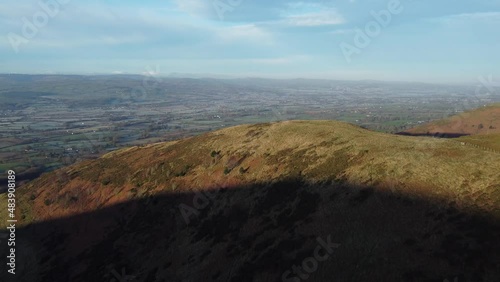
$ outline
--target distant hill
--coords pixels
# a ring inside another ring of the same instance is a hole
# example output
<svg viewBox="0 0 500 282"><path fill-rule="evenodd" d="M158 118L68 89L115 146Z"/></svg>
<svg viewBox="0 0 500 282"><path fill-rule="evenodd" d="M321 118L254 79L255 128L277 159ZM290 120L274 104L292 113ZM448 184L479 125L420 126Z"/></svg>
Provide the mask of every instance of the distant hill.
<svg viewBox="0 0 500 282"><path fill-rule="evenodd" d="M470 146L465 146L455 140L391 135L366 130L346 123L330 121L289 121L285 122L237 126L178 141L124 149L44 175L17 191L17 215L21 226L17 229L19 273L24 273L24 281L121 281L116 276L131 275L137 281L443 281L500 281L500 173L500 154ZM6 244L1 244L0 251L6 254ZM0 216L6 219L5 209L1 209ZM0 201L7 202L3 194Z"/></svg>
<svg viewBox="0 0 500 282"><path fill-rule="evenodd" d="M414 135L446 135L450 136L471 135L483 135L500 133L500 104L493 104L481 108L469 111L441 120L431 122L408 130L403 133Z"/></svg>

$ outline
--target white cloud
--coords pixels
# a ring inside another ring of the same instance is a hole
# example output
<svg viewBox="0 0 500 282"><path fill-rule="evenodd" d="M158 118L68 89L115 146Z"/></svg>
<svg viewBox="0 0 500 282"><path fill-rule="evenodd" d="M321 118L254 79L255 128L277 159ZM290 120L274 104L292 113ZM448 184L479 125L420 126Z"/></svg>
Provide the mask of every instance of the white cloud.
<svg viewBox="0 0 500 282"><path fill-rule="evenodd" d="M336 29L338 30L334 30L327 33L335 35L342 34L351 34L356 32L355 29Z"/></svg>
<svg viewBox="0 0 500 282"><path fill-rule="evenodd" d="M284 22L289 25L296 26L300 26L311 27L315 26L336 25L344 23L345 21L344 17L333 7L318 3L296 2L292 2L287 5L287 9L281 15Z"/></svg>
<svg viewBox="0 0 500 282"><path fill-rule="evenodd" d="M479 12L475 13L465 13L445 16L437 18L430 19L431 22L439 22L447 24L453 24L467 22L478 22L491 23L496 22L496 23L500 22L500 12Z"/></svg>
<svg viewBox="0 0 500 282"><path fill-rule="evenodd" d="M214 29L216 32L218 38L225 42L239 42L243 41L248 42L260 43L265 45L273 43L273 39L272 34L257 26L253 24L249 24L245 25L241 25Z"/></svg>
<svg viewBox="0 0 500 282"><path fill-rule="evenodd" d="M332 25L336 25L341 24L345 22L344 18L338 13L334 10L329 11L321 12L306 13L299 15L292 15L287 17L287 21L290 25L297 26L315 26Z"/></svg>
<svg viewBox="0 0 500 282"><path fill-rule="evenodd" d="M212 4L213 0L175 0L176 6L177 4L178 9L193 16L206 16L210 14L210 9L212 9Z"/></svg>
<svg viewBox="0 0 500 282"><path fill-rule="evenodd" d="M480 12L476 13L466 13L454 15L450 16L451 19L470 20L500 20L500 12Z"/></svg>

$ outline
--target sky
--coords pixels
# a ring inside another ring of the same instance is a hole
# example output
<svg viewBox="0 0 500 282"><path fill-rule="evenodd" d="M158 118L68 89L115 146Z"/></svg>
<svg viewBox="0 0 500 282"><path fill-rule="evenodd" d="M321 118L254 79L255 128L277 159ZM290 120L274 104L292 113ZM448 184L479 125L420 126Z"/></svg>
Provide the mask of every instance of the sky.
<svg viewBox="0 0 500 282"><path fill-rule="evenodd" d="M19 0L0 3L0 73L59 74L135 74L168 75L172 73L239 77L303 78L439 82L454 83L475 82L481 76L492 76L500 79L500 0L399 0L290 1L286 0L103 0Z"/></svg>

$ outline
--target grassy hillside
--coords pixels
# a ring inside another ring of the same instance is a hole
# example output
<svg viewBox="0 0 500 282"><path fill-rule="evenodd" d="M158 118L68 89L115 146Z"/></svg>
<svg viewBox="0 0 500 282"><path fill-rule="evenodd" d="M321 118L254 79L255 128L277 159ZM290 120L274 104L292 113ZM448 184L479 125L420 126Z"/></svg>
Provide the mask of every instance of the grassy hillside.
<svg viewBox="0 0 500 282"><path fill-rule="evenodd" d="M495 134L500 133L500 104L492 104L481 108L469 111L441 120L436 121L405 131L406 132L411 134L420 135L450 134L463 135L478 135Z"/></svg>
<svg viewBox="0 0 500 282"><path fill-rule="evenodd" d="M32 259L19 266L41 281L111 281L115 272L124 268L139 281L300 281L299 276L286 272L313 255L319 241L330 237L336 245L327 259L307 274L308 281L439 281L456 277L467 281L498 281L500 256L500 154L461 144L454 140L399 136L373 132L345 123L329 121L291 121L278 123L237 126L179 141L125 149L110 153L97 160L87 161L44 175L18 191L18 217L23 218L18 235L30 244L22 245Z"/></svg>
<svg viewBox="0 0 500 282"><path fill-rule="evenodd" d="M457 139L457 141L464 142L471 144L477 145L477 146L485 148L490 148L498 152L500 152L500 134L490 134L486 135L478 135L464 136Z"/></svg>

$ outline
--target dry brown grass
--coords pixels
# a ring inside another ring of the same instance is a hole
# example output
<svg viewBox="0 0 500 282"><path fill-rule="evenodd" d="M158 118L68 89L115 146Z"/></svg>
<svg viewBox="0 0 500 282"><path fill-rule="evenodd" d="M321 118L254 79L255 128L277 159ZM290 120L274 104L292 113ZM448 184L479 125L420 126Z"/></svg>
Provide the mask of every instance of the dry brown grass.
<svg viewBox="0 0 500 282"><path fill-rule="evenodd" d="M245 277L258 277L265 281L275 281L281 268L287 269L314 249L316 237L329 235L342 245L311 281L327 281L335 276L335 281L422 281L422 274L411 270L420 269L437 282L459 270L464 271L462 262L479 261L484 265L467 264L468 274L487 265L489 255L496 255L491 246L498 246L495 233L488 238L489 225L477 222L472 211L500 217L500 154L492 154L479 148L464 146L454 140L399 136L368 131L346 123L330 121L294 121L268 124L238 126L174 142L125 149L108 154L97 160L84 162L44 175L18 191L19 215L25 217L21 224L32 222L47 226L41 241L49 251L62 246L56 258L74 257L71 261L86 270L85 275L96 277L85 281L99 281L107 271L102 267L130 260L142 278L158 272L166 278L172 273L185 275L195 281L233 276L231 281L244 281ZM179 203L190 203L194 191L220 189L210 206L202 210L192 226L186 226L177 209ZM54 226L64 227L62 233L68 240L54 241ZM472 250L457 237L466 233L471 246L480 246L479 252ZM43 262L44 271L57 272L52 261ZM389 263L393 269L386 269L385 262ZM0 202L5 203L5 195L1 195Z"/></svg>
<svg viewBox="0 0 500 282"><path fill-rule="evenodd" d="M500 133L500 104L494 104L483 107L444 119L431 122L406 131L406 132L414 134L434 134L438 133L443 134L468 134L466 135L475 134L473 135L479 134L483 135L490 134L496 134Z"/></svg>
<svg viewBox="0 0 500 282"><path fill-rule="evenodd" d="M500 153L500 134L490 134L486 135L474 135L461 137L457 139L457 141L464 142L482 147L483 149L485 148L489 148L494 150L495 152Z"/></svg>
<svg viewBox="0 0 500 282"><path fill-rule="evenodd" d="M317 182L328 182L332 181L384 186L389 179L395 179L399 184L397 188L406 193L422 194L428 197L459 201L464 205L477 205L461 195L473 191L481 191L489 195L495 195L492 191L500 187L500 155L467 146L461 146L458 141L419 137L398 136L368 131L347 123L330 121L288 121L279 123L238 126L175 142L153 144L145 147L132 147L108 154L97 160L81 163L43 176L19 192L25 216L37 220L69 215L127 200L134 196L139 197L169 191L181 191L211 187L231 187L259 182L272 181L286 177L299 177ZM78 198L78 204L67 204L70 198ZM223 174L229 162L232 166L230 173ZM221 151L217 157L211 157L211 151ZM37 195L37 200L29 201L31 195ZM49 209L44 202L47 198L51 203ZM246 173L238 173L240 166ZM425 183L413 187L414 183Z"/></svg>

